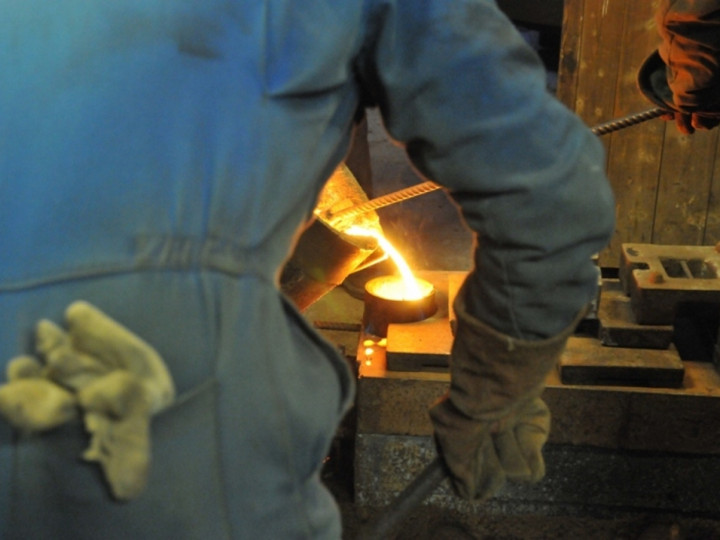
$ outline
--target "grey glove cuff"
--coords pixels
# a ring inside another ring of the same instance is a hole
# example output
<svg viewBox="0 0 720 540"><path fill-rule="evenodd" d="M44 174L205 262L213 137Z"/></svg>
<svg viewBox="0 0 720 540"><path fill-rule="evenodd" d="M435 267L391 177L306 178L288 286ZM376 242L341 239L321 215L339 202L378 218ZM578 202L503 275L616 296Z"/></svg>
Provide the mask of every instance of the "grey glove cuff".
<svg viewBox="0 0 720 540"><path fill-rule="evenodd" d="M533 341L517 339L496 331L471 315L466 308L465 298L462 288L454 303L454 309L457 321L456 333L451 355L451 382L449 398L457 409L470 418L481 420L491 420L504 416L521 401L525 402L539 396L542 391L546 375L556 363L564 348L567 340L585 314L584 309L564 331L548 339Z"/></svg>

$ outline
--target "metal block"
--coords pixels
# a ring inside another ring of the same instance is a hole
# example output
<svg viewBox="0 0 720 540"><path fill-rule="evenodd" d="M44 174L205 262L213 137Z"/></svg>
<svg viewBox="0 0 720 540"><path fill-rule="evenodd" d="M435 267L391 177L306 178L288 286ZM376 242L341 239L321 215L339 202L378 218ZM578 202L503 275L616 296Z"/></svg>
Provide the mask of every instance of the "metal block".
<svg viewBox="0 0 720 540"><path fill-rule="evenodd" d="M453 338L449 320L444 316L443 318L435 318L417 323L391 324L388 328L386 355L388 369L396 371L406 371L447 370L449 361Z"/></svg>
<svg viewBox="0 0 720 540"><path fill-rule="evenodd" d="M630 297L632 310L638 323L656 325L672 324L679 304L684 303L720 303L720 254L715 246L669 246L646 244L622 244L619 276L624 290Z"/></svg>
<svg viewBox="0 0 720 540"><path fill-rule="evenodd" d="M659 350L628 348L605 347L595 339L572 337L568 340L567 348L561 358L559 367L562 383L569 384L679 388L683 385L684 366L677 351L672 347L666 350Z"/></svg>
<svg viewBox="0 0 720 540"><path fill-rule="evenodd" d="M598 310L599 328L598 336L603 345L611 347L621 347L655 349L667 349L671 344L673 337L673 325L644 325L638 324L630 305L631 300L624 292L618 279L604 279L602 285L602 295Z"/></svg>

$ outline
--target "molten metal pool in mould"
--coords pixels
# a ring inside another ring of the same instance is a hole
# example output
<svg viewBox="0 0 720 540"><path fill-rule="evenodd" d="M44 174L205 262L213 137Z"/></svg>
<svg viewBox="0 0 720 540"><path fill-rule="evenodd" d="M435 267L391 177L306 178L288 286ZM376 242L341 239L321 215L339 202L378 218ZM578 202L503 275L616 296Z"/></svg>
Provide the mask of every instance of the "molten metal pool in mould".
<svg viewBox="0 0 720 540"><path fill-rule="evenodd" d="M422 279L413 277L413 282L408 283L406 279L400 276L381 276L368 281L365 286L364 305L364 328L367 333L378 336L386 336L388 324L418 322L432 316L437 310L435 298L435 290L432 284Z"/></svg>

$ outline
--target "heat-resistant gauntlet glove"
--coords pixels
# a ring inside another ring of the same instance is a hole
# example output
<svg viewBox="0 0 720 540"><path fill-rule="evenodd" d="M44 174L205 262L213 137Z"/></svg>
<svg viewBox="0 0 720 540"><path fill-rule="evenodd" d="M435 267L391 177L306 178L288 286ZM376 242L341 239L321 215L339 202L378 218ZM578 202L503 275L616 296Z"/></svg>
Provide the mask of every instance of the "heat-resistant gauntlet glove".
<svg viewBox="0 0 720 540"><path fill-rule="evenodd" d="M56 427L80 415L90 436L90 445L83 455L85 460L99 463L113 495L117 500L129 500L139 495L146 485L150 461L150 417L173 402L175 393L173 381L163 361L156 351L137 336L94 307L85 302L74 302L66 311L67 332L48 320L41 320L36 327L36 350L39 357L23 356L11 360L7 369L8 383L0 388L0 414L16 428L28 432L42 431Z"/></svg>
<svg viewBox="0 0 720 540"><path fill-rule="evenodd" d="M720 3L716 0L663 0L656 13L656 22L662 41L658 51L666 66L668 86L672 92L673 115L679 130L684 133L691 133L696 129L710 129L720 124Z"/></svg>
<svg viewBox="0 0 720 540"><path fill-rule="evenodd" d="M579 319L559 335L545 340L535 341L517 340L494 330L467 313L461 290L454 303L457 325L450 366L451 382L449 392L429 410L440 452L452 475L455 489L461 497L471 500L484 500L496 494L507 480L536 482L544 476L545 468L541 450L548 437L550 426L550 411L540 398L546 376L555 365Z"/></svg>

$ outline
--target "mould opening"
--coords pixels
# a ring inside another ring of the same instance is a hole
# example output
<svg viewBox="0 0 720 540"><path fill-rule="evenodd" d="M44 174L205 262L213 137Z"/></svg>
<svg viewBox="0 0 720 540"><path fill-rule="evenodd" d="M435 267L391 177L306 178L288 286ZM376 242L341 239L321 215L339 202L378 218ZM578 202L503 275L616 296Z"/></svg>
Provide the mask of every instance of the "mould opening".
<svg viewBox="0 0 720 540"><path fill-rule="evenodd" d="M672 278L695 279L716 279L717 275L716 268L705 261L701 259L687 259L661 258L660 261L667 275Z"/></svg>

